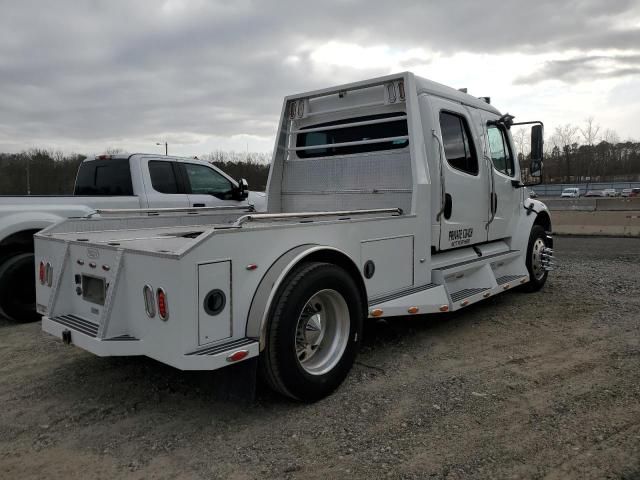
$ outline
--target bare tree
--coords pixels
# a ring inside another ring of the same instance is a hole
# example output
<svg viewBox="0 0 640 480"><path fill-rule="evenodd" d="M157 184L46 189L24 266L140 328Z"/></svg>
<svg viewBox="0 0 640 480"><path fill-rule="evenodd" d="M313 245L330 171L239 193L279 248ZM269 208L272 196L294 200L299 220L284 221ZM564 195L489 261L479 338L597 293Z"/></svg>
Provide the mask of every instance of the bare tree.
<svg viewBox="0 0 640 480"><path fill-rule="evenodd" d="M610 144L614 145L620 142L620 138L616 132L614 130L610 129L606 129L603 134L602 136L602 140Z"/></svg>
<svg viewBox="0 0 640 480"><path fill-rule="evenodd" d="M551 142L556 146L562 150L564 147L568 147L573 144L578 142L577 133L579 129L578 127L568 123L564 125L556 127L554 133L551 138Z"/></svg>
<svg viewBox="0 0 640 480"><path fill-rule="evenodd" d="M105 149L104 153L110 155L116 155L122 153L124 153L124 150L120 148L110 146Z"/></svg>
<svg viewBox="0 0 640 480"><path fill-rule="evenodd" d="M529 130L525 128L514 129L512 136L516 146L519 155L525 156L530 147L529 148L530 139L528 135Z"/></svg>
<svg viewBox="0 0 640 480"><path fill-rule="evenodd" d="M598 140L598 134L602 127L598 124L594 125L594 117L588 117L585 121L585 127L579 129L585 141L585 145L593 146Z"/></svg>

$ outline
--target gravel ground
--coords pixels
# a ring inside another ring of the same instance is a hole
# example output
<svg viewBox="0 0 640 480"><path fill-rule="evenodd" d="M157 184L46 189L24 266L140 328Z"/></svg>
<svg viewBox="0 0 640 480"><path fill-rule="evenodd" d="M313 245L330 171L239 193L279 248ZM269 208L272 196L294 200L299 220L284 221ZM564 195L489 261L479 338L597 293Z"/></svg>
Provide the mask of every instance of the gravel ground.
<svg viewBox="0 0 640 480"><path fill-rule="evenodd" d="M556 239L556 253L562 266L552 274L544 290L536 294L509 292L455 314L374 321L367 323L363 350L348 380L334 395L313 405L298 405L260 388L255 402L220 398L224 383L222 375L180 372L145 358L98 358L42 334L38 324L15 325L0 321L0 478L131 478L136 479L243 478L448 478L640 478L640 239L563 237Z"/></svg>

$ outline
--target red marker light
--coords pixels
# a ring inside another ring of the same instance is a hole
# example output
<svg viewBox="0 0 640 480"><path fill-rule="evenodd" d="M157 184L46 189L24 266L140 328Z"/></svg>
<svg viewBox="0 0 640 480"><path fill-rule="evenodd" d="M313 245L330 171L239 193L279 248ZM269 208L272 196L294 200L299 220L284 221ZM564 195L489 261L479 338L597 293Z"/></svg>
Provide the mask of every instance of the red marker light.
<svg viewBox="0 0 640 480"><path fill-rule="evenodd" d="M45 284L46 274L45 266L44 262L41 261L39 264L39 280L41 284Z"/></svg>
<svg viewBox="0 0 640 480"><path fill-rule="evenodd" d="M234 362L239 361L247 357L249 353L248 350L241 350L235 352L227 357L227 361L230 362Z"/></svg>
<svg viewBox="0 0 640 480"><path fill-rule="evenodd" d="M158 314L162 320L168 320L168 308L167 297L165 292L162 288L158 288L157 292Z"/></svg>

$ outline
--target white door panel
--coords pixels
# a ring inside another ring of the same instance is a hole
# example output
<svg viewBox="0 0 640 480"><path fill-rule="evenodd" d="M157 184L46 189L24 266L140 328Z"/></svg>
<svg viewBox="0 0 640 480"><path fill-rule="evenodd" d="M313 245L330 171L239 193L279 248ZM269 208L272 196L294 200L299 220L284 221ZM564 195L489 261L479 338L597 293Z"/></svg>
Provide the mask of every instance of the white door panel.
<svg viewBox="0 0 640 480"><path fill-rule="evenodd" d="M149 208L183 208L189 206L189 200L186 193L181 193L175 162L159 158L157 159L145 159L141 160L142 176Z"/></svg>
<svg viewBox="0 0 640 480"><path fill-rule="evenodd" d="M431 98L434 115L434 123L437 127L439 137L442 141L441 164L444 178L445 208L440 217L440 236L439 249L444 250L485 242L487 238L486 224L488 220L489 206L488 169L484 167L481 145L479 141L479 130L468 110L464 106L439 98Z"/></svg>

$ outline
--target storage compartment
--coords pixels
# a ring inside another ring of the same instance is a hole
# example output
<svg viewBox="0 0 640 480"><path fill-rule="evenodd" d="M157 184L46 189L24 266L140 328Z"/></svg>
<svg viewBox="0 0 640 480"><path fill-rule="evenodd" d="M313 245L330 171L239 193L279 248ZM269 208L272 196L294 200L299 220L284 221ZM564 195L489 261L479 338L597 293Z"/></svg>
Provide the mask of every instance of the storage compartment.
<svg viewBox="0 0 640 480"><path fill-rule="evenodd" d="M412 235L398 237L363 241L361 247L361 270L364 274L367 292L369 297L393 291L397 291L412 286L414 282L413 273L414 239Z"/></svg>
<svg viewBox="0 0 640 480"><path fill-rule="evenodd" d="M198 265L198 324L199 346L232 336L232 304L231 281L231 261L221 261L212 263Z"/></svg>

